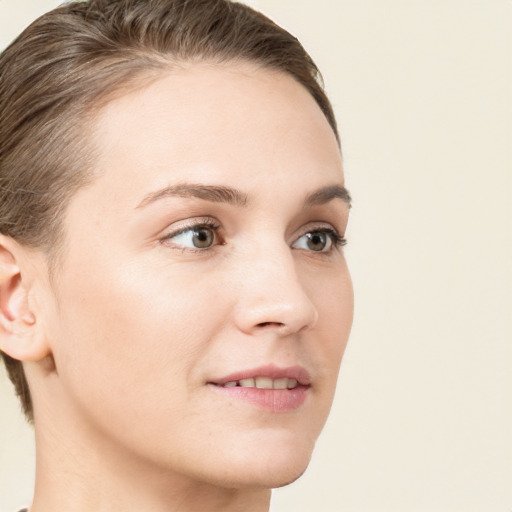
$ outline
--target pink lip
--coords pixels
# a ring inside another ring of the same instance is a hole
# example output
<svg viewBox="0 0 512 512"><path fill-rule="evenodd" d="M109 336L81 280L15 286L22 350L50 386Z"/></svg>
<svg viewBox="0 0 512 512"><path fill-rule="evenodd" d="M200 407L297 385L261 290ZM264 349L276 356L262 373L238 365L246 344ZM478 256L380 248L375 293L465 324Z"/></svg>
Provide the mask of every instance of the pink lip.
<svg viewBox="0 0 512 512"><path fill-rule="evenodd" d="M253 369L239 372L208 382L210 389L232 400L240 400L263 410L273 412L285 412L294 410L298 408L304 403L308 396L311 384L311 379L307 371L303 368L299 366L280 368L274 365L268 365ZM294 389L266 389L243 387L224 387L221 385L230 382L237 381L248 378L255 378L258 377L265 377L273 379L287 378L297 380L298 384Z"/></svg>

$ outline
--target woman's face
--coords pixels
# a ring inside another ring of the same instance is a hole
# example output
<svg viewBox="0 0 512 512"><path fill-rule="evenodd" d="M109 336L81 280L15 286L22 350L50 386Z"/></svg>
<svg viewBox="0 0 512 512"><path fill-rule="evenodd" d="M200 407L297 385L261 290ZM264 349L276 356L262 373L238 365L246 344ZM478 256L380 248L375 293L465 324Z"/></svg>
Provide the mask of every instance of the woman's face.
<svg viewBox="0 0 512 512"><path fill-rule="evenodd" d="M331 405L338 371L352 321L353 294L342 246L349 212L339 151L332 131L312 96L289 76L243 64L212 65L195 63L175 70L141 90L119 97L101 110L94 127L97 178L73 197L65 218L66 251L54 285L55 313L46 324L65 404L91 438L106 450L196 480L224 485L276 487L291 481L303 473Z"/></svg>

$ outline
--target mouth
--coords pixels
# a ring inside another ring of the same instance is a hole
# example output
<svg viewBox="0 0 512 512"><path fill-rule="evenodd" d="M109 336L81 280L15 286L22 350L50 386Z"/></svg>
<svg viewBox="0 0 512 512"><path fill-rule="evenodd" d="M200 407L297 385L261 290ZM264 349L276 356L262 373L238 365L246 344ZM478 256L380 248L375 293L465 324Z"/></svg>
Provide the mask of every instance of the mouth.
<svg viewBox="0 0 512 512"><path fill-rule="evenodd" d="M280 368L273 365L267 366L228 375L219 379L215 379L207 383L210 388L230 399L240 401L263 410L274 412L284 412L294 410L303 405L307 398L311 387L311 379L307 371L299 366Z"/></svg>
<svg viewBox="0 0 512 512"><path fill-rule="evenodd" d="M278 389L282 390L287 389L295 389L298 385L298 380L284 377L285 378L274 379L267 377L263 377L259 377L242 379L234 381L230 381L223 383L212 383L212 384L227 388L234 387L254 388L263 389Z"/></svg>

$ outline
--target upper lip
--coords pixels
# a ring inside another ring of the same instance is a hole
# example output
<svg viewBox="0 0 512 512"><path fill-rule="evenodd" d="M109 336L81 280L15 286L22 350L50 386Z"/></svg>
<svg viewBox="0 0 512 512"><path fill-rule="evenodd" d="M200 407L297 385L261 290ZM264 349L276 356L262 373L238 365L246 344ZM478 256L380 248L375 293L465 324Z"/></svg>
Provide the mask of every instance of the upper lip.
<svg viewBox="0 0 512 512"><path fill-rule="evenodd" d="M210 380L209 382L215 384L225 384L228 382L233 382L251 378L262 377L266 377L273 380L285 378L297 380L300 385L307 386L311 385L311 378L306 369L300 366L279 367L273 364L271 364L255 368L239 371L219 378Z"/></svg>

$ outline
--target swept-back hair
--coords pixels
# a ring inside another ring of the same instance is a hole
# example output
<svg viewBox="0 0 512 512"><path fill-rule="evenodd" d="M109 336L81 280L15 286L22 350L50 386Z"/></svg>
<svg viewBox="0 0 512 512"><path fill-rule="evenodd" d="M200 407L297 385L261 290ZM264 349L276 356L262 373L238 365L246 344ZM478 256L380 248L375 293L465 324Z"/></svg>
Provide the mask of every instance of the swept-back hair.
<svg viewBox="0 0 512 512"><path fill-rule="evenodd" d="M317 67L296 38L263 15L245 5L227 0L91 0L69 3L42 16L29 26L0 56L0 232L27 246L46 250L50 268L54 268L63 242L62 221L64 211L74 193L93 178L91 149L88 145L88 122L96 111L115 95L139 86L179 63L201 60L216 62L243 60L290 75L311 93L338 138L336 123L330 103L324 92ZM31 397L21 362L1 353L28 420L33 420Z"/></svg>

